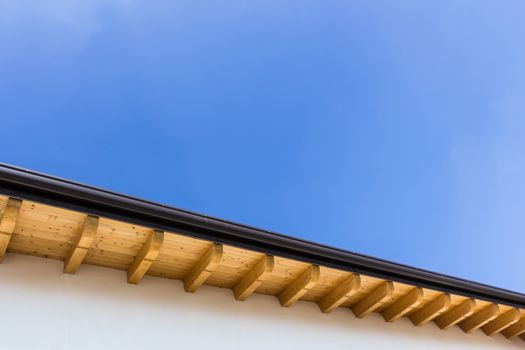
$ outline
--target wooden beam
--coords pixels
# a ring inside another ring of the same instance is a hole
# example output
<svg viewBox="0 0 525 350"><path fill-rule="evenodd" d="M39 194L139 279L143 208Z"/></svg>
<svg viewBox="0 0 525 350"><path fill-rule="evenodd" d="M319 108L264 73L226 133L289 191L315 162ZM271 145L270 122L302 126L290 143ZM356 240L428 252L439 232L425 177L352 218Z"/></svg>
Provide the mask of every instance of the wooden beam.
<svg viewBox="0 0 525 350"><path fill-rule="evenodd" d="M436 317L442 312L450 305L451 299L450 294L444 293L417 311L409 317L412 323L416 326L420 326Z"/></svg>
<svg viewBox="0 0 525 350"><path fill-rule="evenodd" d="M402 317L403 316L415 307L417 307L423 301L424 293L422 288L416 287L403 296L398 300L384 310L382 313L383 318L388 322L392 322Z"/></svg>
<svg viewBox="0 0 525 350"><path fill-rule="evenodd" d="M64 267L63 269L64 273L74 274L82 262L93 242L98 228L99 219L96 216L88 215L85 219L82 227L76 241L64 263Z"/></svg>
<svg viewBox="0 0 525 350"><path fill-rule="evenodd" d="M525 317L522 317L519 321L510 326L500 332L507 338L511 338L525 333Z"/></svg>
<svg viewBox="0 0 525 350"><path fill-rule="evenodd" d="M127 273L127 279L128 283L138 284L152 264L156 259L160 251L164 238L164 232L158 230L154 230L149 237L136 257L133 263L129 267Z"/></svg>
<svg viewBox="0 0 525 350"><path fill-rule="evenodd" d="M520 317L520 312L517 308L512 308L485 325L481 328L484 333L489 336L497 333L519 321Z"/></svg>
<svg viewBox="0 0 525 350"><path fill-rule="evenodd" d="M329 313L342 304L352 296L360 287L360 276L357 274L351 273L343 282L339 284L324 296L318 303L319 307L323 313Z"/></svg>
<svg viewBox="0 0 525 350"><path fill-rule="evenodd" d="M394 289L393 282L389 281L385 281L382 283L371 292L364 297L356 304L352 307L352 311L356 317L361 318L373 311L381 305L381 301L390 295Z"/></svg>
<svg viewBox="0 0 525 350"><path fill-rule="evenodd" d="M438 327L442 329L446 329L460 322L469 316L473 314L476 304L475 300L469 298L461 303L450 310L444 313L438 317L434 320Z"/></svg>
<svg viewBox="0 0 525 350"><path fill-rule="evenodd" d="M208 249L197 263L187 275L183 280L184 286L185 291L192 293L196 291L217 268L219 266L222 259L223 251L223 245L218 243L213 243Z"/></svg>
<svg viewBox="0 0 525 350"><path fill-rule="evenodd" d="M286 288L277 296L281 305L285 307L289 307L298 300L304 295L318 282L320 274L320 269L318 265L310 265L307 269Z"/></svg>
<svg viewBox="0 0 525 350"><path fill-rule="evenodd" d="M7 250L8 245L15 227L19 214L22 202L22 200L10 197L9 196L6 207L2 216L0 223L0 263L2 262Z"/></svg>
<svg viewBox="0 0 525 350"><path fill-rule="evenodd" d="M486 324L496 318L500 311L498 304L491 304L477 312L463 321L462 321L457 325L466 333L470 333Z"/></svg>
<svg viewBox="0 0 525 350"><path fill-rule="evenodd" d="M253 268L237 283L233 289L233 293L236 300L244 300L248 297L270 276L273 271L274 265L274 257L270 255L266 255L261 258Z"/></svg>

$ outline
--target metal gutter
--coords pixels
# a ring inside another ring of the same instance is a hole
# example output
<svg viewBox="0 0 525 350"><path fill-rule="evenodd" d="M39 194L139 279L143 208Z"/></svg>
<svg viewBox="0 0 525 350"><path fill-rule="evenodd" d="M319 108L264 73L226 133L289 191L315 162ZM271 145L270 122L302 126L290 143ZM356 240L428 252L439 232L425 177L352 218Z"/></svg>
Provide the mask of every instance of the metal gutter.
<svg viewBox="0 0 525 350"><path fill-rule="evenodd" d="M0 163L0 193L6 195L124 221L144 226L266 253L385 279L517 307L525 309L525 294L519 293L433 272L311 242L244 225L231 222L101 189Z"/></svg>

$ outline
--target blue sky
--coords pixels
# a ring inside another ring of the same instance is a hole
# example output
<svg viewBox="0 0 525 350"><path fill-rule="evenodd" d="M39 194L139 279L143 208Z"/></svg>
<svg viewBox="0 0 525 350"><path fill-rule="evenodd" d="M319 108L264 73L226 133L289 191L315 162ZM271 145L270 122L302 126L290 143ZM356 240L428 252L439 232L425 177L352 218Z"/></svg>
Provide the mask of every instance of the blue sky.
<svg viewBox="0 0 525 350"><path fill-rule="evenodd" d="M525 30L523 1L468 1L225 1L18 1L0 0L0 81L1 161L172 205L407 264L524 292L525 284L521 269L525 232Z"/></svg>

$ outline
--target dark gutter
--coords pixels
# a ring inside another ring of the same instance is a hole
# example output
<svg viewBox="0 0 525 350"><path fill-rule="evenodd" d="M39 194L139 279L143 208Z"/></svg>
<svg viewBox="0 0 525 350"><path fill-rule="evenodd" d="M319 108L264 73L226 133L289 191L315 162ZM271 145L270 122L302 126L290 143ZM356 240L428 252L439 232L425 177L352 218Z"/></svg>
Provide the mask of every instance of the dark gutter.
<svg viewBox="0 0 525 350"><path fill-rule="evenodd" d="M295 238L256 228L219 219L124 195L0 163L0 193L6 195L34 201L128 222L144 226L266 253L385 279L517 307L525 309L525 294L519 293L420 269Z"/></svg>

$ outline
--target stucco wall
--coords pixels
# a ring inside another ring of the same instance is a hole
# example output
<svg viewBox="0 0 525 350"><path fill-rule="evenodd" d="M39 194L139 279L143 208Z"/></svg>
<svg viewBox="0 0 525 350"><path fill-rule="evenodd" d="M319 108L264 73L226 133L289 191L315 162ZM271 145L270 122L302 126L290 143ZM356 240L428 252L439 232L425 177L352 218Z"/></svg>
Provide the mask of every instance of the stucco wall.
<svg viewBox="0 0 525 350"><path fill-rule="evenodd" d="M389 325L377 315L371 315L362 320L356 319L349 310L339 309L328 315L322 314L314 303L299 302L290 308L281 308L274 297L254 295L244 302L235 301L229 290L207 287L203 287L194 294L184 293L181 282L145 276L140 285L127 285L124 272L83 265L76 275L63 275L61 262L9 254L0 268L0 349L185 349L305 349L426 349L508 349L525 347L525 343L518 339L510 341L499 335L488 338L479 331L468 336L456 328L443 332L432 323L416 329L405 318Z"/></svg>

